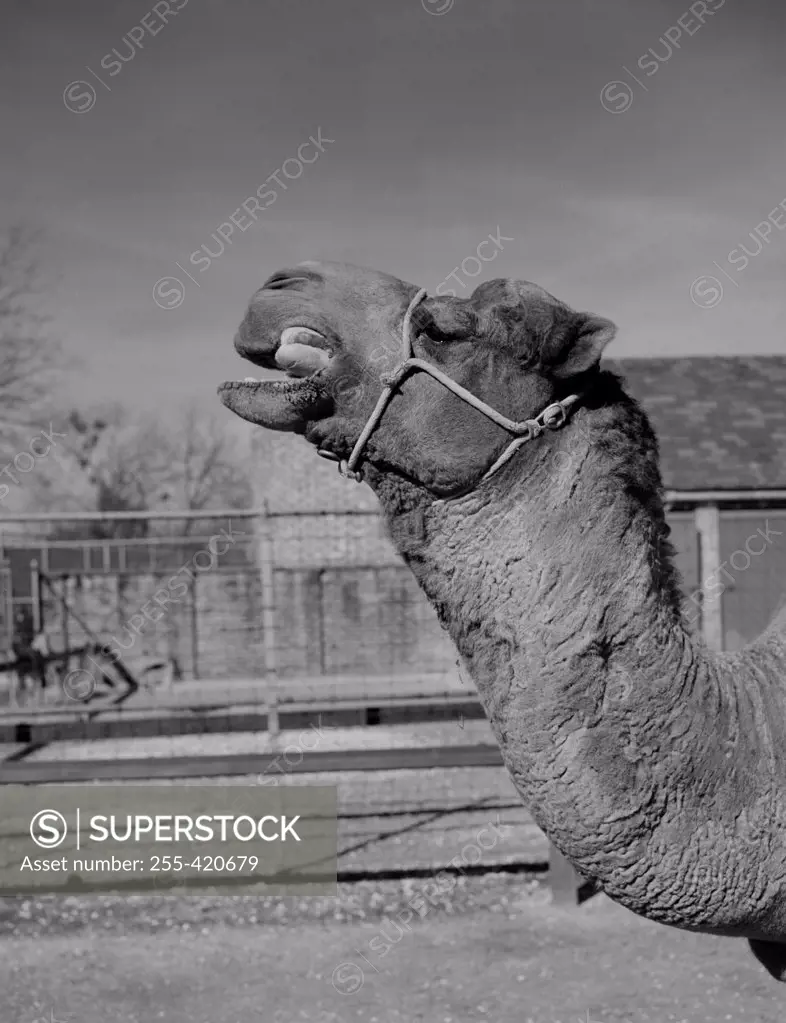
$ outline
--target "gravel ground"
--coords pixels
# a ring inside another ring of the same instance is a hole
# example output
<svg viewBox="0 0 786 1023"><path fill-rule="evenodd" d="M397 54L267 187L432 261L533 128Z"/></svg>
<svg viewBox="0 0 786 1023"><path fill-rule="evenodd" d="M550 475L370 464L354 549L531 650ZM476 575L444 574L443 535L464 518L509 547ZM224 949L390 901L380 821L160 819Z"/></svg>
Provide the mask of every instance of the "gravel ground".
<svg viewBox="0 0 786 1023"><path fill-rule="evenodd" d="M642 921L599 897L575 909L555 909L536 875L495 873L459 878L435 894L433 876L457 854L465 858L480 829L495 820L509 827L502 840L483 852L483 862L541 862L547 854L545 839L519 804L503 769L464 769L291 776L285 783L337 783L340 797L340 869L378 871L391 866L425 870L425 877L339 884L337 897L107 895L0 899L0 1023L313 1023L479 1023L781 1023L786 1016L786 997L755 963L744 942L685 934ZM175 755L194 756L270 749L268 735L207 736L56 745L36 755L49 760ZM490 741L485 721L386 728L324 730L319 749ZM273 784L279 776L190 780L189 784ZM278 750L297 757L298 743L315 749L295 732L278 737ZM425 916L409 918L411 901L429 894Z"/></svg>
<svg viewBox="0 0 786 1023"><path fill-rule="evenodd" d="M14 921L3 915L0 936L0 986L3 1023L269 1023L666 1023L781 1023L786 1015L786 994L752 959L744 942L682 933L643 921L599 897L576 909L555 909L538 884L496 876L468 880L418 918L401 917L418 885L359 885L342 890L338 900L309 900L309 906L256 899L68 900L57 910L45 901L20 905Z"/></svg>
<svg viewBox="0 0 786 1023"><path fill-rule="evenodd" d="M213 895L171 896L154 895L112 896L56 896L0 898L0 935L38 937L88 932L95 935L154 934L162 931L181 932L217 925L231 927L282 924L379 920L403 911L412 897L434 882L428 877L393 881L367 881L338 885L338 896L217 896ZM541 889L538 878L505 874L489 874L471 877L456 875L453 890L433 897L435 911L452 915L497 907L496 912L527 894Z"/></svg>

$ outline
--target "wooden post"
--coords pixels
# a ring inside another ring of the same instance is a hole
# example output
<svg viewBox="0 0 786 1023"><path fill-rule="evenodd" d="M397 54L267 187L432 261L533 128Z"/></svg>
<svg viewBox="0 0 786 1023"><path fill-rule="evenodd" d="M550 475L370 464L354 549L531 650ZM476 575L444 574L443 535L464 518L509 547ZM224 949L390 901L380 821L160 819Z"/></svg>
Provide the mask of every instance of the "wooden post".
<svg viewBox="0 0 786 1023"><path fill-rule="evenodd" d="M42 616L41 593L39 567L39 563L37 559L33 559L30 563L31 577L31 587L32 619L34 632L36 635L40 632L42 623Z"/></svg>
<svg viewBox="0 0 786 1023"><path fill-rule="evenodd" d="M553 904L566 906L570 905L577 906L583 901L582 891L586 886L585 880L575 870L572 865L553 844L549 843L549 861L548 883L552 893Z"/></svg>
<svg viewBox="0 0 786 1023"><path fill-rule="evenodd" d="M199 635L198 631L199 627L198 600L197 576L193 576L191 583L191 607L190 611L191 639L192 676L195 680L199 678Z"/></svg>
<svg viewBox="0 0 786 1023"><path fill-rule="evenodd" d="M718 505L706 505L695 508L695 523L699 539L702 631L705 642L710 649L720 651L724 648L723 606L718 584L722 582L719 573L721 563L720 544L720 518ZM708 585L713 583L713 590L708 593Z"/></svg>
<svg viewBox="0 0 786 1023"><path fill-rule="evenodd" d="M325 616L325 601L324 584L325 568L320 568L317 574L317 602L318 624L319 652L319 671L321 676L325 676L327 671L326 629Z"/></svg>
<svg viewBox="0 0 786 1023"><path fill-rule="evenodd" d="M268 503L264 502L258 521L258 531L259 537L258 552L260 567L262 606L263 662L267 704L268 730L275 745L279 733L277 655L276 647L275 580L273 520L269 513Z"/></svg>

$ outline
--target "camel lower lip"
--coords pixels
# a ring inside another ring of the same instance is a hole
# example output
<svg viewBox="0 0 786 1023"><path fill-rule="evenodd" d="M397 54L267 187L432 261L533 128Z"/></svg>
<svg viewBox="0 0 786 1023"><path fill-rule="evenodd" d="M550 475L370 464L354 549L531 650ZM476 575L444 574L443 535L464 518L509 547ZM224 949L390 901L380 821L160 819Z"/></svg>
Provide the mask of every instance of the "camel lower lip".
<svg viewBox="0 0 786 1023"><path fill-rule="evenodd" d="M219 387L219 394L231 390L246 390L250 393L261 391L289 392L304 389L313 382L313 378L316 374L302 378L289 378L263 381L255 380L232 380L223 382Z"/></svg>
<svg viewBox="0 0 786 1023"><path fill-rule="evenodd" d="M247 421L271 429L286 431L302 431L308 421L326 414L330 402L315 374L307 377L259 381L226 381L218 389L219 399L228 409Z"/></svg>

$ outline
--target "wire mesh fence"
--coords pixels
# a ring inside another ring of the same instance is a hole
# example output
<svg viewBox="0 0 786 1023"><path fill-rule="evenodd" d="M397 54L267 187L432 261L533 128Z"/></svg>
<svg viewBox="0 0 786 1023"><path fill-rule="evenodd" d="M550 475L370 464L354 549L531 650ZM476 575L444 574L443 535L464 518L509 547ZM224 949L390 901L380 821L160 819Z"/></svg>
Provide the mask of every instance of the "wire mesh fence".
<svg viewBox="0 0 786 1023"><path fill-rule="evenodd" d="M169 663L176 683L154 691L170 700L201 703L218 700L236 704L377 698L456 689L455 656L432 611L386 537L377 513L363 512L288 514L243 513L241 518L205 513L202 517L122 519L122 529L109 536L112 520L55 518L4 527L1 538L9 594L1 620L12 645L28 646L41 634L50 656L60 658L61 676L79 669L106 683L112 679L105 661L119 658L136 677L144 676L151 662ZM28 689L26 705L68 704L67 695L45 678ZM13 671L6 671L6 705L14 688ZM84 650L90 646L102 648L102 658Z"/></svg>
<svg viewBox="0 0 786 1023"><path fill-rule="evenodd" d="M282 514L271 515L264 526L263 569L270 573L273 606L273 625L267 655L281 684L281 695L289 699L342 698L434 692L456 686L455 654L435 615L386 536L378 513L361 512ZM400 680L391 692L391 678Z"/></svg>
<svg viewBox="0 0 786 1023"><path fill-rule="evenodd" d="M111 691L112 665L121 660L135 676L144 676L152 664L169 666L169 683L256 677L259 673L261 634L261 576L257 566L254 515L241 512L228 516L205 513L202 517L148 517L113 519L90 516L43 519L4 527L1 538L10 598L3 604L4 632L9 638L6 667L37 642L49 664L58 663L61 678L77 666ZM43 672L29 689L27 704L68 703L68 694ZM19 672L5 670L6 694L12 696Z"/></svg>
<svg viewBox="0 0 786 1023"><path fill-rule="evenodd" d="M113 657L120 660L142 681L153 679L133 700L156 699L199 706L219 702L231 705L344 701L383 702L390 699L467 693L450 640L387 536L376 510L346 509L333 512L207 512L185 516L53 517L3 524L0 542L4 567L0 573L0 631L7 648L0 703L9 704L18 680L12 665L39 635L49 658L59 658L60 676L77 667L106 682ZM712 598L722 601L724 646L734 650L763 630L782 599L786 577L786 511L777 508L763 511L721 510L719 543L723 575L715 585L706 579L693 511L671 511L669 521L688 605L698 630ZM68 704L59 686L33 681L25 693L26 706ZM156 663L169 671L149 674Z"/></svg>

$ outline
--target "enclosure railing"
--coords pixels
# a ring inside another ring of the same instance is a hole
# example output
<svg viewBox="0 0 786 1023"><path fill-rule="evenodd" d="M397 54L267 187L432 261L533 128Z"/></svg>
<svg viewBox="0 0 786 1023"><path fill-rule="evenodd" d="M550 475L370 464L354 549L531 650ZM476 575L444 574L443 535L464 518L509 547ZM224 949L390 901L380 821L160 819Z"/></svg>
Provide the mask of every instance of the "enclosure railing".
<svg viewBox="0 0 786 1023"><path fill-rule="evenodd" d="M98 636L135 674L157 659L176 663L179 679L157 698L196 703L222 702L241 705L365 700L375 707L390 699L468 693L457 671L454 647L389 540L378 512L366 510L270 512L263 508L191 511L42 514L0 518L0 554L5 565L0 604L0 632L7 640L44 631L53 651L61 654ZM783 600L786 579L786 490L714 493L669 492L668 518L684 585L688 618L714 649L736 649L760 633ZM43 701L32 685L29 707ZM17 683L7 670L5 688L9 693Z"/></svg>

